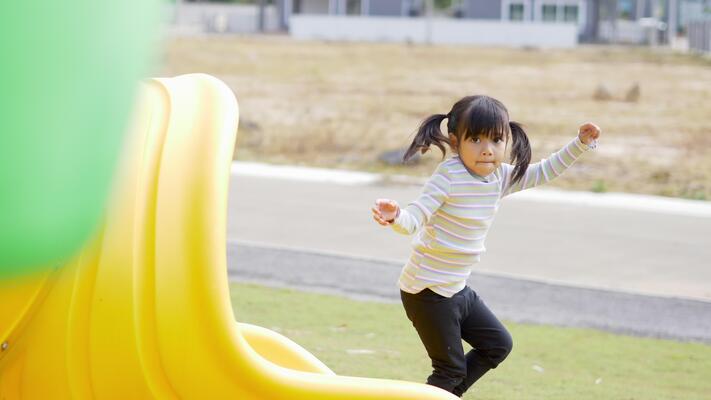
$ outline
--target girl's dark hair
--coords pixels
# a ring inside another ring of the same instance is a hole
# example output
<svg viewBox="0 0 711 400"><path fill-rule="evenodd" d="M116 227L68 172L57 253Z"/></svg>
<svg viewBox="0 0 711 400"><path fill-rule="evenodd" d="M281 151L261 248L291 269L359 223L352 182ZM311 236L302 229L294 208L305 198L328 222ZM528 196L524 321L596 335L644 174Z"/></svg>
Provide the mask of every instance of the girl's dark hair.
<svg viewBox="0 0 711 400"><path fill-rule="evenodd" d="M436 146L443 152L443 158L446 154L445 145L452 147L449 137L442 134L440 126L444 119L448 119L447 126L448 133L454 135L460 143L464 139L477 137L481 135L491 138L512 139L511 156L511 163L515 165L512 175L512 183L517 182L524 176L531 158L531 149L527 135L521 125L513 121L509 121L508 109L499 101L488 96L479 95L464 97L455 103L448 114L434 114L424 120L421 124L411 144L403 157L404 162L418 152L425 153L432 144Z"/></svg>

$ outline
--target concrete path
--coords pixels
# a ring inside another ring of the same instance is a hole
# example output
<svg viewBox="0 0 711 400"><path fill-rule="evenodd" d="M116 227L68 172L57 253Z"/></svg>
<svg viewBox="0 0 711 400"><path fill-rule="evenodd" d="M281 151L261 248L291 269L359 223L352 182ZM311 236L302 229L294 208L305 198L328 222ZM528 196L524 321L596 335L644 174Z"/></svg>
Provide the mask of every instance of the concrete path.
<svg viewBox="0 0 711 400"><path fill-rule="evenodd" d="M476 271L564 284L656 295L711 300L711 202L673 201L668 205L663 198L651 202L633 195L616 199L614 195L596 196L545 191L535 189L505 198L486 241L487 251ZM228 221L228 239L378 259L402 263L409 254L411 237L400 235L372 221L369 209L376 197L389 197L406 204L418 195L421 185L391 184L368 180L365 174L349 177L340 183L309 181L310 170L289 169L294 175L287 178L256 176L255 172L233 174L230 190Z"/></svg>

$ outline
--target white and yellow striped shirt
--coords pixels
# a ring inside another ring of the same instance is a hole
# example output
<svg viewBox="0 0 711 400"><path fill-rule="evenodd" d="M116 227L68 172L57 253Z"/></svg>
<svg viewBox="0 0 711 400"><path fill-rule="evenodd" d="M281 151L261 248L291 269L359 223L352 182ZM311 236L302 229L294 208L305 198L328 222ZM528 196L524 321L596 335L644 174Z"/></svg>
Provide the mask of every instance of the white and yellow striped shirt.
<svg viewBox="0 0 711 400"><path fill-rule="evenodd" d="M422 194L414 201L400 211L392 226L395 231L404 234L418 233L413 241L413 251L399 278L400 290L411 293L417 293L427 288L445 297L450 297L464 288L472 267L485 251L484 241L499 205L500 200L506 195L546 183L557 177L573 164L589 147L576 138L550 157L528 166L525 176L514 185L510 184L513 165L502 163L498 169L487 177L481 177L470 172L456 155L440 163L434 173L424 186Z"/></svg>

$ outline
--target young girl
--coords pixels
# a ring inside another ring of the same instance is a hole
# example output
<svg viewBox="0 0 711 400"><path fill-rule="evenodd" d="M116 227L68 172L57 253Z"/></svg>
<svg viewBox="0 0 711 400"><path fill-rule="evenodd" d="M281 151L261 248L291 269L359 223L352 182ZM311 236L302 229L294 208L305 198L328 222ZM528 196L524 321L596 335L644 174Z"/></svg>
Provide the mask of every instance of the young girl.
<svg viewBox="0 0 711 400"><path fill-rule="evenodd" d="M446 155L445 144L450 146L454 155L441 163L425 185L419 198L402 210L394 200L378 199L372 210L374 219L382 225L391 225L396 232L404 234L419 232L413 243L413 251L399 278L403 306L431 358L433 371L426 382L460 396L485 373L502 362L513 348L510 334L474 291L465 285L471 269L485 251L484 241L501 199L506 195L546 183L563 173L587 150L595 147L601 129L589 122L580 127L577 137L547 159L530 165L531 151L528 137L520 124L509 120L508 111L501 102L486 96L469 96L458 101L447 114L435 114L424 120L405 156L405 161L418 151L425 152L434 144ZM511 147L511 164L501 162L510 143ZM441 134L440 125L446 118L448 137ZM464 355L461 339L473 347Z"/></svg>

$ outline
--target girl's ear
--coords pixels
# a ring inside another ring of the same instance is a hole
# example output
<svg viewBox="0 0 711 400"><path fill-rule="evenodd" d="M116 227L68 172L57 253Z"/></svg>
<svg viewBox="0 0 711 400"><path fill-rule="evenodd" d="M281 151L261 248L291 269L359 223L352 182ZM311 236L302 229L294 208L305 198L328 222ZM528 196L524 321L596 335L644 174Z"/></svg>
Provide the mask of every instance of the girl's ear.
<svg viewBox="0 0 711 400"><path fill-rule="evenodd" d="M454 134L450 133L449 132L449 136L451 147L452 149L456 149L458 146L458 142L457 138Z"/></svg>

